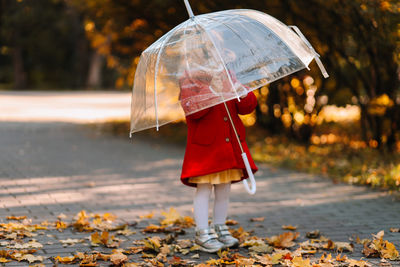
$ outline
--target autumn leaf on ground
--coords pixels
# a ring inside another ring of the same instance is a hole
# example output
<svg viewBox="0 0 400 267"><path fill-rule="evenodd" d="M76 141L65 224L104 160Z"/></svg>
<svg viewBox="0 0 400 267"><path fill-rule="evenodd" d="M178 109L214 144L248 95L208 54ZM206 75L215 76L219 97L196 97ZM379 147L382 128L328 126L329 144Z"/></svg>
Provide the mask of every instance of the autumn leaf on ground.
<svg viewBox="0 0 400 267"><path fill-rule="evenodd" d="M296 230L297 228L297 226L287 225L282 225L282 229L285 230Z"/></svg>
<svg viewBox="0 0 400 267"><path fill-rule="evenodd" d="M111 213L104 213L103 215L103 219L104 221L113 222L117 219L117 216Z"/></svg>
<svg viewBox="0 0 400 267"><path fill-rule="evenodd" d="M61 230L66 229L68 226L68 224L60 220L55 223L56 227L56 229Z"/></svg>
<svg viewBox="0 0 400 267"><path fill-rule="evenodd" d="M334 247L336 250L341 252L346 251L353 252L354 245L348 242L334 242Z"/></svg>
<svg viewBox="0 0 400 267"><path fill-rule="evenodd" d="M348 261L347 261L349 265L347 266L350 267L371 267L371 266L368 262L361 260L348 259Z"/></svg>
<svg viewBox="0 0 400 267"><path fill-rule="evenodd" d="M224 224L229 225L236 225L239 223L235 220L233 219L229 219L225 221L227 222Z"/></svg>
<svg viewBox="0 0 400 267"><path fill-rule="evenodd" d="M56 261L63 264L70 264L74 262L75 262L76 258L75 256L71 256L63 257L57 256L53 259Z"/></svg>
<svg viewBox="0 0 400 267"><path fill-rule="evenodd" d="M145 228L142 230L142 232L147 233L162 233L166 231L166 226L160 226L152 224L149 225Z"/></svg>
<svg viewBox="0 0 400 267"><path fill-rule="evenodd" d="M315 231L311 231L306 233L306 237L311 239L315 239L320 237L320 231L318 230L313 230Z"/></svg>
<svg viewBox="0 0 400 267"><path fill-rule="evenodd" d="M376 258L380 256L380 255L379 251L374 248L369 247L370 243L369 244L365 244L363 249L362 252L367 258Z"/></svg>
<svg viewBox="0 0 400 267"><path fill-rule="evenodd" d="M169 264L172 266L186 266L188 262L187 260L183 260L182 258L176 256L172 256L174 257L168 261L168 265Z"/></svg>
<svg viewBox="0 0 400 267"><path fill-rule="evenodd" d="M118 250L117 250L113 252L114 253L110 255L110 260L114 265L118 266L122 264L128 260L128 257L120 251Z"/></svg>
<svg viewBox="0 0 400 267"><path fill-rule="evenodd" d="M255 218L251 218L250 221L253 222L263 222L265 218L263 217L253 217Z"/></svg>
<svg viewBox="0 0 400 267"><path fill-rule="evenodd" d="M239 241L241 243L248 238L251 234L243 229L243 227L239 227L238 229L231 229L229 230L233 237L237 238Z"/></svg>
<svg viewBox="0 0 400 267"><path fill-rule="evenodd" d="M390 232L399 233L400 232L400 228L390 228Z"/></svg>
<svg viewBox="0 0 400 267"><path fill-rule="evenodd" d="M28 261L30 263L38 261L42 262L44 259L44 257L42 256L35 256L31 254L26 254L24 255L17 260L22 261Z"/></svg>
<svg viewBox="0 0 400 267"><path fill-rule="evenodd" d="M137 233L135 232L137 231L133 231L129 229L127 225L124 225L126 226L122 229L117 231L116 234L120 235L129 236Z"/></svg>
<svg viewBox="0 0 400 267"><path fill-rule="evenodd" d="M21 243L23 244L15 243L17 244L6 246L9 248L21 249L38 248L42 248L43 246L43 245L35 240L32 240L26 243Z"/></svg>
<svg viewBox="0 0 400 267"><path fill-rule="evenodd" d="M286 232L278 236L272 236L271 238L267 238L268 243L273 246L279 248L288 248L293 246L297 244L296 243L292 241L295 240L299 235L299 233L298 232L292 233L294 232Z"/></svg>
<svg viewBox="0 0 400 267"><path fill-rule="evenodd" d="M292 266L295 267L312 267L311 262L310 264L310 259L304 259L300 256L297 256L293 258L291 262L292 262Z"/></svg>
<svg viewBox="0 0 400 267"><path fill-rule="evenodd" d="M73 239L69 238L65 240L58 240L64 245L72 245L70 246L77 244L75 243L79 243L84 242L84 239Z"/></svg>
<svg viewBox="0 0 400 267"><path fill-rule="evenodd" d="M182 248L190 248L192 245L192 241L188 239L180 239L182 240L177 240L177 242L176 242L179 247Z"/></svg>
<svg viewBox="0 0 400 267"><path fill-rule="evenodd" d="M144 241L144 245L146 249L151 251L158 252L160 251L161 243L161 238L157 236L153 236L155 237L148 238L145 240Z"/></svg>
<svg viewBox="0 0 400 267"><path fill-rule="evenodd" d="M10 260L9 260L3 257L0 257L0 263L6 263L12 261Z"/></svg>
<svg viewBox="0 0 400 267"><path fill-rule="evenodd" d="M381 252L381 256L386 259L394 260L398 260L399 258L399 253L396 249L394 244L389 242L390 241L385 241L385 242L384 246L380 252Z"/></svg>
<svg viewBox="0 0 400 267"><path fill-rule="evenodd" d="M7 218L6 216L7 220L23 220L27 218L27 216L7 216Z"/></svg>
<svg viewBox="0 0 400 267"><path fill-rule="evenodd" d="M336 257L336 261L340 262L344 262L348 260L346 259L348 259L346 255L343 255L343 256L340 254L339 253Z"/></svg>
<svg viewBox="0 0 400 267"><path fill-rule="evenodd" d="M172 207L171 207L169 211L170 212L162 211L161 214L165 217L161 222L161 224L164 225L172 225L177 221L179 220L181 216L178 212L177 210Z"/></svg>
<svg viewBox="0 0 400 267"><path fill-rule="evenodd" d="M74 228L78 231L82 232L89 231L89 232L94 230L93 229L90 225L89 217L84 210L82 210L75 216L76 220L72 224Z"/></svg>
<svg viewBox="0 0 400 267"><path fill-rule="evenodd" d="M152 212L144 215L140 215L139 218L142 219L152 219L154 216L155 212L153 210Z"/></svg>

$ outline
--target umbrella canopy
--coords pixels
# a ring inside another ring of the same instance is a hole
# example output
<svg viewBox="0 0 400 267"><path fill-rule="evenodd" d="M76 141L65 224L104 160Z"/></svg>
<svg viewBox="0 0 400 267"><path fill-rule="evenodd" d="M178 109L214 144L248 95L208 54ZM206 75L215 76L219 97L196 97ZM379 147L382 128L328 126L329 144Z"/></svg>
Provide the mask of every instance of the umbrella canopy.
<svg viewBox="0 0 400 267"><path fill-rule="evenodd" d="M174 28L159 39L145 50L140 57L135 76L132 97L131 120L131 133L150 128L160 126L214 105L236 98L258 88L307 67L315 57L325 76L327 75L315 51L296 27L296 32L278 20L264 13L258 11L245 9L235 9L194 16ZM208 90L203 90L194 94L181 94L181 79L192 77L209 84Z"/></svg>

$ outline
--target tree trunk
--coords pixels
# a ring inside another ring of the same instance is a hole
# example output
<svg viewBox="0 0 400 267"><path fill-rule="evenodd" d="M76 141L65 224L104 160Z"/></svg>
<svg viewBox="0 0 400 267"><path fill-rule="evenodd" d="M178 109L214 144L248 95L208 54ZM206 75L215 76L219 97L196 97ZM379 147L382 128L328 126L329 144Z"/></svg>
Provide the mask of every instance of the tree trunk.
<svg viewBox="0 0 400 267"><path fill-rule="evenodd" d="M101 73L103 62L103 56L98 53L94 51L90 59L88 76L87 81L87 86L93 88L99 88L101 85L102 80L101 79Z"/></svg>
<svg viewBox="0 0 400 267"><path fill-rule="evenodd" d="M24 63L21 46L16 45L13 49L13 58L14 78L14 85L15 89L25 89L27 85L27 77L26 72L24 68Z"/></svg>

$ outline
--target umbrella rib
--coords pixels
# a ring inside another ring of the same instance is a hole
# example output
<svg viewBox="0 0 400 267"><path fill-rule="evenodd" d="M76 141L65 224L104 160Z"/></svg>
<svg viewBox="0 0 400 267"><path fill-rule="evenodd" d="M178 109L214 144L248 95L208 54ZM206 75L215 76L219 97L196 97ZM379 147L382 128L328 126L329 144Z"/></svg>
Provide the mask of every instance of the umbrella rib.
<svg viewBox="0 0 400 267"><path fill-rule="evenodd" d="M154 84L154 104L155 108L156 124L156 129L158 132L159 128L158 113L157 107L158 109L157 94L157 78L159 63L161 52L162 52L164 48L164 44L172 37L174 32L179 28L177 27L174 28L168 37L166 35L165 39L161 45L157 55L156 63L155 67Z"/></svg>
<svg viewBox="0 0 400 267"><path fill-rule="evenodd" d="M210 40L214 47L225 71L228 77L228 79L231 84L232 88L234 91L236 95L239 102L240 102L240 99L238 94L236 90L234 90L234 85L230 75L226 67L226 64L223 59L213 39L208 32L202 25L195 16L194 18L193 16L193 20L195 20L198 25L202 28ZM223 97L222 99L224 100Z"/></svg>
<svg viewBox="0 0 400 267"><path fill-rule="evenodd" d="M255 58L256 56L253 50L245 41L237 32L237 31L232 28L232 27L225 23L217 20L213 18L210 17L209 19L221 24L228 28L232 32L247 46L248 46L250 51ZM256 66L259 63L255 62L254 62Z"/></svg>

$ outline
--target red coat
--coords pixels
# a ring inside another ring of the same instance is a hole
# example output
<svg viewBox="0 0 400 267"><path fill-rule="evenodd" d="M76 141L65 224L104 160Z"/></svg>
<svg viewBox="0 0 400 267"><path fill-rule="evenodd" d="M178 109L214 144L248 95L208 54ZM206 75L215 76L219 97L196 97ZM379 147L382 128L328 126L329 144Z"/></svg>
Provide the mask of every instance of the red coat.
<svg viewBox="0 0 400 267"><path fill-rule="evenodd" d="M188 130L187 143L181 177L181 181L186 185L195 187L197 185L187 182L190 177L205 175L229 169L242 169L244 174L242 179L249 178L241 156L241 151L227 114L224 104L219 104L187 116L186 119ZM255 95L251 92L239 102L237 99L226 102L233 120L243 148L246 153L250 163L253 173L258 170L251 156L247 145L245 141L245 127L237 114L249 114L255 109L257 102ZM185 91L181 90L181 103L185 111ZM181 80L181 88L184 88L186 83L190 83L190 80L186 79ZM191 90L195 89L192 82L190 86ZM197 90L202 90L206 87L200 86Z"/></svg>

